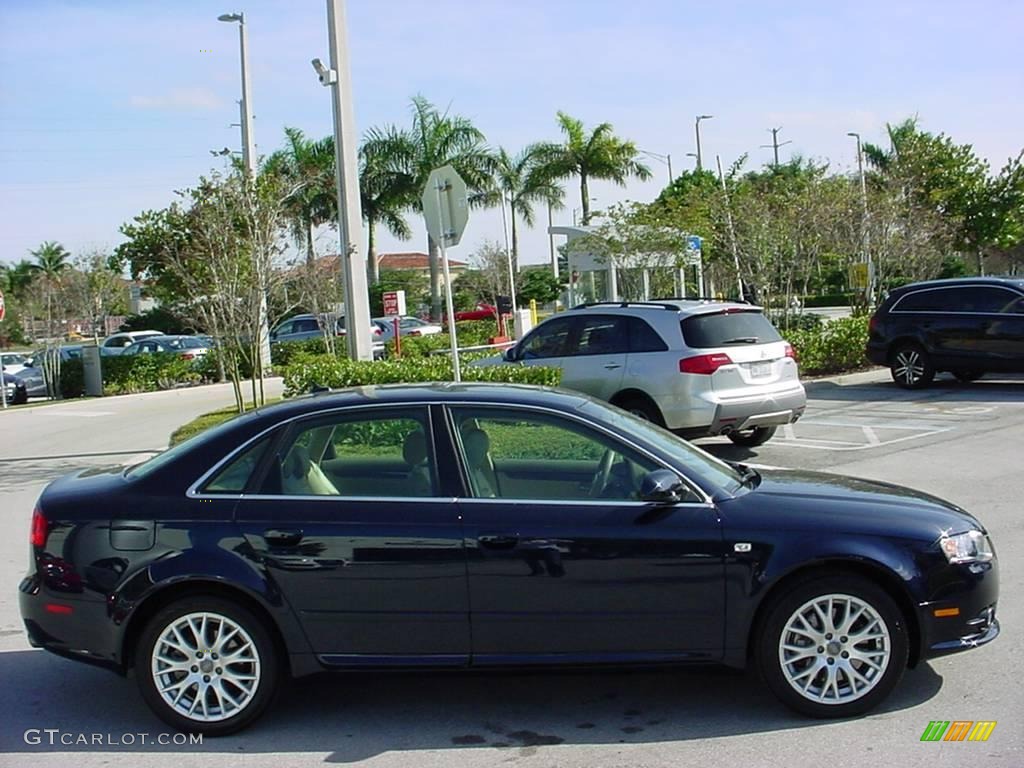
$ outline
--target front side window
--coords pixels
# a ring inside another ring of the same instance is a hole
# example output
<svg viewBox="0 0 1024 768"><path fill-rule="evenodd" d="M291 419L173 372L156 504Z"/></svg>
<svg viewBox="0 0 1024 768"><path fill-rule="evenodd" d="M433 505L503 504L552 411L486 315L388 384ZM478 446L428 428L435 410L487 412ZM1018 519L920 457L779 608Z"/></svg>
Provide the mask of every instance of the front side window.
<svg viewBox="0 0 1024 768"><path fill-rule="evenodd" d="M551 320L536 329L522 344L519 355L519 359L538 359L564 356L566 345L574 318L565 317Z"/></svg>
<svg viewBox="0 0 1024 768"><path fill-rule="evenodd" d="M465 407L453 409L457 438L465 471L473 497L530 500L640 500L641 479L649 472L659 468L656 463L628 446L572 420L553 415L508 408Z"/></svg>
<svg viewBox="0 0 1024 768"><path fill-rule="evenodd" d="M263 485L262 494L300 496L391 497L426 497L436 495L436 476L425 409L404 409L375 413L347 414L313 421L297 427L279 451Z"/></svg>

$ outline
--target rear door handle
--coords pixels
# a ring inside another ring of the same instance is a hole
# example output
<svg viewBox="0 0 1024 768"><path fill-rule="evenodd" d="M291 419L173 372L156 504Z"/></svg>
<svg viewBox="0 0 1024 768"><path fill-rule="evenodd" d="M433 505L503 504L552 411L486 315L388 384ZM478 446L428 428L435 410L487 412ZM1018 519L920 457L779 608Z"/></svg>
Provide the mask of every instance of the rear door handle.
<svg viewBox="0 0 1024 768"><path fill-rule="evenodd" d="M483 534L478 537L478 541L481 547L497 550L514 548L519 543L519 538L518 534Z"/></svg>
<svg viewBox="0 0 1024 768"><path fill-rule="evenodd" d="M618 368L621 367L621 364L615 363L609 363L605 365L604 364L604 368L609 370L613 370Z"/></svg>
<svg viewBox="0 0 1024 768"><path fill-rule="evenodd" d="M289 546L297 544L303 539L303 531L298 529L268 529L264 531L263 536L268 544L279 546Z"/></svg>

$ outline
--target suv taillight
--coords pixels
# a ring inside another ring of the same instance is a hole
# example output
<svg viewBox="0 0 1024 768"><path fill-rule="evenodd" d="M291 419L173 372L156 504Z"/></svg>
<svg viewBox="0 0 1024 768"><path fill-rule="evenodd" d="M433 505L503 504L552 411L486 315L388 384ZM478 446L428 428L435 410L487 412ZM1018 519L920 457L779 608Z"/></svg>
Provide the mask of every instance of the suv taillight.
<svg viewBox="0 0 1024 768"><path fill-rule="evenodd" d="M40 508L36 507L33 512L31 523L30 536L30 542L33 547L41 547L45 546L48 532L48 522Z"/></svg>
<svg viewBox="0 0 1024 768"><path fill-rule="evenodd" d="M869 333L874 335L877 331L878 327L878 320L877 315L872 315L869 321Z"/></svg>
<svg viewBox="0 0 1024 768"><path fill-rule="evenodd" d="M715 353L681 359L679 362L679 369L680 373L685 373L709 375L715 373L721 366L732 364L731 358L726 353Z"/></svg>
<svg viewBox="0 0 1024 768"><path fill-rule="evenodd" d="M794 361L798 361L798 356L795 349L789 342L785 342L784 353L785 357L793 359Z"/></svg>

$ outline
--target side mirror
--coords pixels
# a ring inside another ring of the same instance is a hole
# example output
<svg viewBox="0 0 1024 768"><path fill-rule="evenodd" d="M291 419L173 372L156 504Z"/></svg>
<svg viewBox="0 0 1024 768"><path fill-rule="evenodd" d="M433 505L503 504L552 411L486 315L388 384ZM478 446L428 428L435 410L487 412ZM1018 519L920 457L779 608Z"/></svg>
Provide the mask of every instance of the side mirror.
<svg viewBox="0 0 1024 768"><path fill-rule="evenodd" d="M516 362L516 357L515 353L516 347L514 346L507 348L503 354L503 360L506 362Z"/></svg>
<svg viewBox="0 0 1024 768"><path fill-rule="evenodd" d="M640 497L642 501L669 505L678 503L682 500L685 493L685 487L680 477L670 470L660 469L651 472L644 476L641 482Z"/></svg>

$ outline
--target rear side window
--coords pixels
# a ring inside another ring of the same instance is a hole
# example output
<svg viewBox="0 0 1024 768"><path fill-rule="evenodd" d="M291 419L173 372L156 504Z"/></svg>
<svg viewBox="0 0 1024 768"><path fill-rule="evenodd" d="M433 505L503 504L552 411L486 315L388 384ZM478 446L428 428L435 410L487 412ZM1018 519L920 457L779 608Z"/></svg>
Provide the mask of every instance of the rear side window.
<svg viewBox="0 0 1024 768"><path fill-rule="evenodd" d="M681 327L684 340L689 348L711 348L749 344L761 344L781 341L781 335L760 311L740 311L695 315L682 319Z"/></svg>
<svg viewBox="0 0 1024 768"><path fill-rule="evenodd" d="M629 349L631 353L646 352L658 352L667 350L668 346L656 331L644 320L634 317L628 317Z"/></svg>
<svg viewBox="0 0 1024 768"><path fill-rule="evenodd" d="M896 302L891 311L897 312L919 312L950 311L956 309L956 297L953 289L935 289L914 292L904 296Z"/></svg>
<svg viewBox="0 0 1024 768"><path fill-rule="evenodd" d="M569 348L568 355L578 355L620 354L628 352L627 318L619 316L586 316L581 322L576 343Z"/></svg>
<svg viewBox="0 0 1024 768"><path fill-rule="evenodd" d="M243 492L270 442L269 436L259 440L239 454L219 471L202 488L203 493L217 493L238 494Z"/></svg>

